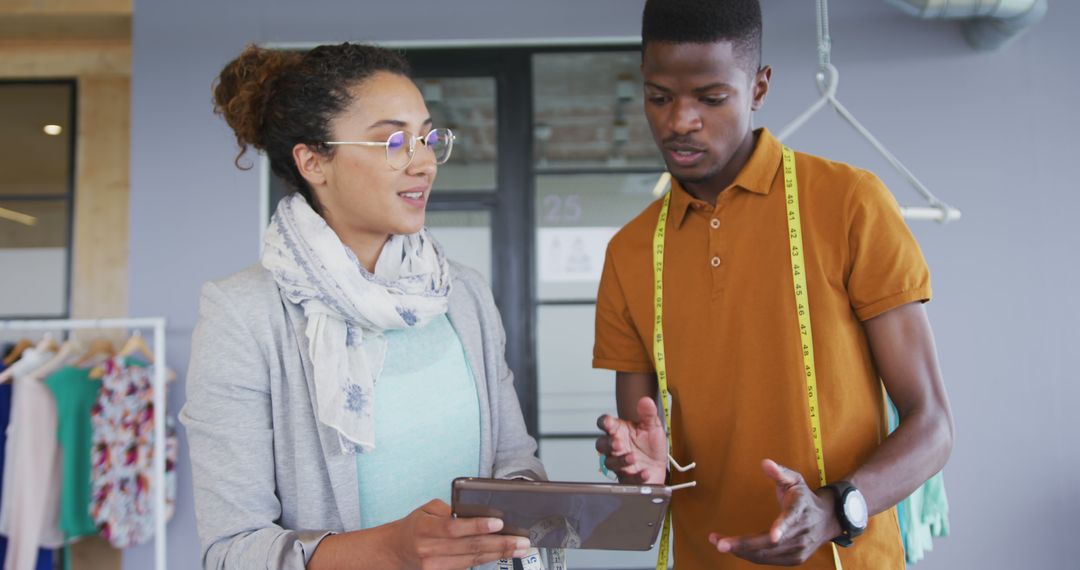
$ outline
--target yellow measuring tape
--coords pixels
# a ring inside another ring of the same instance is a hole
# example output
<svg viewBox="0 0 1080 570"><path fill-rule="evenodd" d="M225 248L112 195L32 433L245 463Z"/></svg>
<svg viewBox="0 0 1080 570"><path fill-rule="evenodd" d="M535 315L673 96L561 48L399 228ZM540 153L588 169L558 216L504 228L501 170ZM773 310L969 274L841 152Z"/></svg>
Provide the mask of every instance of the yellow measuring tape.
<svg viewBox="0 0 1080 570"><path fill-rule="evenodd" d="M783 147L783 164L791 263L797 312L801 336L811 433L815 450L820 484L824 486L827 482L824 460L812 332L806 281L801 219L798 198L798 187L794 153L791 149ZM654 292L654 332L653 345L654 359L668 440L668 448L672 449L670 412L663 330L663 284L665 237L671 194L669 191L664 199L653 240ZM664 522L656 570L667 570L669 564L671 513L670 508ZM843 570L835 543L830 543L836 570ZM670 178L666 172L660 183L665 184Z"/></svg>
<svg viewBox="0 0 1080 570"><path fill-rule="evenodd" d="M663 330L663 283L665 238L670 199L670 191L664 199L654 235L653 242L654 286L654 339L653 343L654 361L658 382L658 388L663 411L669 452L673 454L666 366ZM668 570L668 564L670 548L671 510L670 505L662 525L660 548L656 568L658 570ZM670 175L666 172L661 181L669 180Z"/></svg>

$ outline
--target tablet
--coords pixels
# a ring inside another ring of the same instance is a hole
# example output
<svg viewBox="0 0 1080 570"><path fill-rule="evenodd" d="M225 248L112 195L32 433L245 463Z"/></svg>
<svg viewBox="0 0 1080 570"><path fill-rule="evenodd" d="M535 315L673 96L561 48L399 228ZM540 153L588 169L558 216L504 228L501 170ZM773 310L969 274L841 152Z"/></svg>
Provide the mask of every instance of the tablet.
<svg viewBox="0 0 1080 570"><path fill-rule="evenodd" d="M452 510L456 517L492 517L504 520L503 534L528 537L535 547L556 548L647 551L656 543L671 496L671 489L663 486L565 482L542 482L473 478L457 478L452 483Z"/></svg>

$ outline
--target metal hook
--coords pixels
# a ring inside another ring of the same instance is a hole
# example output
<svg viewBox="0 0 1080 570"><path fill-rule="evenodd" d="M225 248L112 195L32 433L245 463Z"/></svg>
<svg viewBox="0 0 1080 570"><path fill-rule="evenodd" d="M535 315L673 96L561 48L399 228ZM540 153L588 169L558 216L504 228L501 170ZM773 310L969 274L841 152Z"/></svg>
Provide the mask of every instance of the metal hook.
<svg viewBox="0 0 1080 570"><path fill-rule="evenodd" d="M685 466L681 466L669 453L668 458L670 463L674 469L680 472L684 473L695 468L696 466L696 462L693 462L684 467Z"/></svg>
<svg viewBox="0 0 1080 570"><path fill-rule="evenodd" d="M693 469L696 467L696 461L684 466L679 465L669 453L668 458L673 469L680 472L684 473ZM667 486L668 491L673 491L697 486L697 481L690 481L691 482Z"/></svg>
<svg viewBox="0 0 1080 570"><path fill-rule="evenodd" d="M822 95L830 99L834 99L837 92L839 77L839 71L833 64L829 63L817 73L815 77L818 88Z"/></svg>

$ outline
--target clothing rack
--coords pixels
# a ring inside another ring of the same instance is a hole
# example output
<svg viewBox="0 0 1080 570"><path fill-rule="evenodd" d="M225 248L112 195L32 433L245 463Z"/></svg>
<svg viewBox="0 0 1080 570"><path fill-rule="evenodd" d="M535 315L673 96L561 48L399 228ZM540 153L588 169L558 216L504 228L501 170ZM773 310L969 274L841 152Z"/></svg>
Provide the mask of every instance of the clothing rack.
<svg viewBox="0 0 1080 570"><path fill-rule="evenodd" d="M154 390L153 398L154 410L154 454L153 471L154 475L155 559L154 570L166 570L166 425L166 377L165 354L166 342L165 335L166 319L162 317L148 318L121 318L76 320L66 319L24 320L0 320L0 331L62 331L108 329L153 329L154 370L152 382Z"/></svg>

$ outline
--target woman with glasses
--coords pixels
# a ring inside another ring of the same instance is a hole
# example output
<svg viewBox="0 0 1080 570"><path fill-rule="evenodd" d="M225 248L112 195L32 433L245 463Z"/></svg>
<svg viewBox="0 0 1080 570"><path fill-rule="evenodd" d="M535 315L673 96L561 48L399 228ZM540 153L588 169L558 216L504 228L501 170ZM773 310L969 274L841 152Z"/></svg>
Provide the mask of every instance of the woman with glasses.
<svg viewBox="0 0 1080 570"><path fill-rule="evenodd" d="M527 553L529 540L495 534L503 527L498 519L455 519L448 505L452 479L463 476L544 478L534 440L527 434L504 355L505 334L489 288L479 273L448 261L436 238L424 228L425 212L438 166L450 158L455 135L434 123L401 55L384 49L347 43L316 48L303 54L249 47L222 70L214 91L215 109L234 131L242 154L251 146L267 155L272 171L295 190L280 202L267 231L259 264L203 287L182 416L190 444L198 525L205 568L466 568Z"/></svg>

